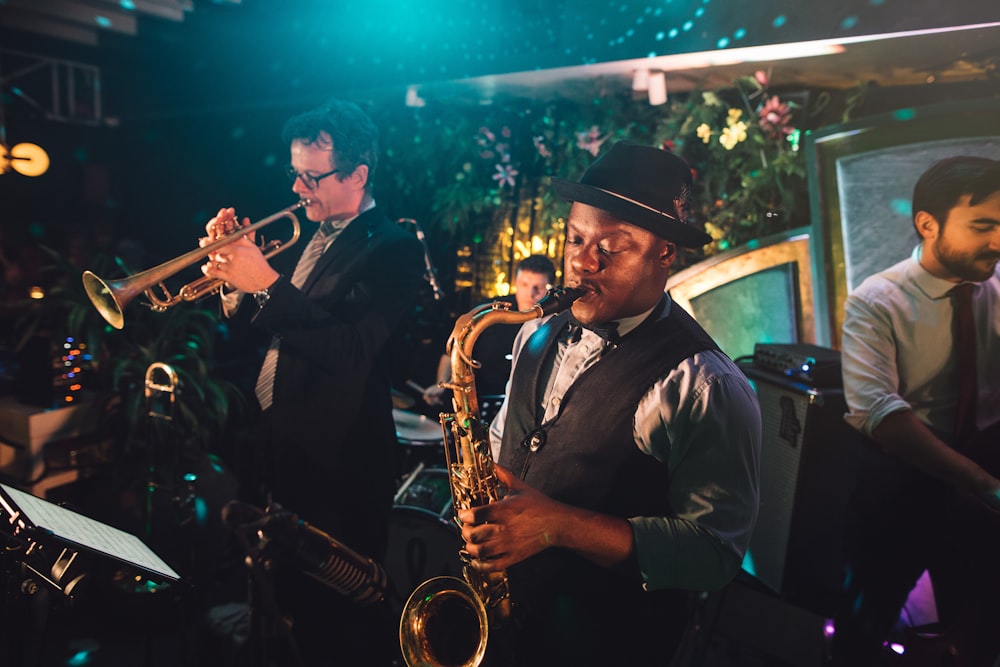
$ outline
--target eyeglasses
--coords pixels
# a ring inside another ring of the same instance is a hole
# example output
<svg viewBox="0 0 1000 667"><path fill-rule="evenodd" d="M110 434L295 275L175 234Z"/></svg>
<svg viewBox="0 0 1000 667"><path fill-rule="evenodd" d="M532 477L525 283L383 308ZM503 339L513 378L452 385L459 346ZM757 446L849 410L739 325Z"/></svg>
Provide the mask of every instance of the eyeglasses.
<svg viewBox="0 0 1000 667"><path fill-rule="evenodd" d="M286 168L286 173L290 181L294 183L297 179L301 179L304 185L310 190L315 190L321 180L330 176L341 172L341 170L337 169L318 175L314 176L310 174L298 172L289 164Z"/></svg>

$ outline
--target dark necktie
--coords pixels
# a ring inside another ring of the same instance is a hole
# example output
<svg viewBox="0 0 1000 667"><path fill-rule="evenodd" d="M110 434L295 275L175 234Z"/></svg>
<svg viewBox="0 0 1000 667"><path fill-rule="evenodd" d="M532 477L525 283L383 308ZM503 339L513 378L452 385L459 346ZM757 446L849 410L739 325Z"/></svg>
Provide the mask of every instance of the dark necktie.
<svg viewBox="0 0 1000 667"><path fill-rule="evenodd" d="M331 221L324 221L314 234L309 244L305 249L296 266L291 281L294 286L300 289L305 282L318 260L325 250L329 237L334 231ZM274 335L267 351L255 388L255 392L262 410L269 408L273 401L273 388L279 350L280 339Z"/></svg>
<svg viewBox="0 0 1000 667"><path fill-rule="evenodd" d="M972 308L972 292L975 286L973 283L962 283L951 290L953 307L954 345L956 352L956 360L959 395L955 429L956 440L960 443L976 433L976 408L978 397L976 359L976 340L975 323Z"/></svg>

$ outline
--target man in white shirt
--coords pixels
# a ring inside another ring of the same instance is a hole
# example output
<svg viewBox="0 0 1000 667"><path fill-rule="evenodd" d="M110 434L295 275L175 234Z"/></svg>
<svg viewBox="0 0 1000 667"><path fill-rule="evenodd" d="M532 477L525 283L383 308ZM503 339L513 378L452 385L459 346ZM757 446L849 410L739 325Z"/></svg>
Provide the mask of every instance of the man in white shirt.
<svg viewBox="0 0 1000 667"><path fill-rule="evenodd" d="M837 666L878 664L884 642L909 592L925 568L930 571L943 623L969 633L972 641L961 649L963 657L976 656L970 664L991 664L997 649L998 567L1000 559L1000 469L996 468L1000 441L1000 162L978 157L954 157L936 163L920 177L913 192L913 222L921 242L909 258L865 280L847 299L843 336L843 370L849 422L872 439L889 456L862 489L868 494L848 561L843 608L837 619L834 653ZM959 293L966 291L976 340L960 343L953 319ZM962 398L962 385L968 386L968 398ZM966 367L962 356L974 352Z"/></svg>

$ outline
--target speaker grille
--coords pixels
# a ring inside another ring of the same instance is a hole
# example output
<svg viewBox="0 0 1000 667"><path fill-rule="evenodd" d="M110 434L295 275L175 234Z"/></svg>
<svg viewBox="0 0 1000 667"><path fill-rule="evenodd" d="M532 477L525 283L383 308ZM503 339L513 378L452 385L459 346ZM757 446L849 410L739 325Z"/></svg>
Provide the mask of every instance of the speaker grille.
<svg viewBox="0 0 1000 667"><path fill-rule="evenodd" d="M793 393L758 378L754 383L761 409L763 432L760 466L760 501L758 519L750 544L747 568L760 581L776 592L782 592L783 576L801 460L803 432L807 425L807 411L815 394Z"/></svg>
<svg viewBox="0 0 1000 667"><path fill-rule="evenodd" d="M864 438L842 420L846 407L841 388L817 389L747 364L742 367L756 390L762 413L762 443L760 463L760 503L757 521L743 569L772 591L818 613L829 613L841 581L846 528L850 520L848 509L861 466L869 465L872 454L863 443Z"/></svg>

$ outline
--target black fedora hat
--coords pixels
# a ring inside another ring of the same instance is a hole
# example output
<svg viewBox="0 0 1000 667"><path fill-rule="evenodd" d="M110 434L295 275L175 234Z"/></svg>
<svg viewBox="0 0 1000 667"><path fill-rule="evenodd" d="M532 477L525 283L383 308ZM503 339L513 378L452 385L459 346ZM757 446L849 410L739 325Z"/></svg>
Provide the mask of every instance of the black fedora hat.
<svg viewBox="0 0 1000 667"><path fill-rule="evenodd" d="M688 215L692 186L691 168L682 158L668 151L627 141L617 143L586 170L579 183L556 178L552 180L556 191L565 200L586 204L603 210L626 222L644 229L684 247L700 247L712 240L706 232L688 223Z"/></svg>

